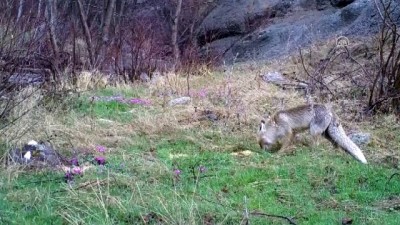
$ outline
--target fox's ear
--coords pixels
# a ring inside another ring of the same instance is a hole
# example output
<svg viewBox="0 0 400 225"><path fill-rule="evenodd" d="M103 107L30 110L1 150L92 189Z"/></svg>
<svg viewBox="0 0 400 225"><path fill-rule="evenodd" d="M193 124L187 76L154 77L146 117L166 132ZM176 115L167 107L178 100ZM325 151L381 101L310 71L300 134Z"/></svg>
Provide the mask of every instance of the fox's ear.
<svg viewBox="0 0 400 225"><path fill-rule="evenodd" d="M259 131L265 131L266 130L265 125L265 120L261 120L260 126L259 127Z"/></svg>

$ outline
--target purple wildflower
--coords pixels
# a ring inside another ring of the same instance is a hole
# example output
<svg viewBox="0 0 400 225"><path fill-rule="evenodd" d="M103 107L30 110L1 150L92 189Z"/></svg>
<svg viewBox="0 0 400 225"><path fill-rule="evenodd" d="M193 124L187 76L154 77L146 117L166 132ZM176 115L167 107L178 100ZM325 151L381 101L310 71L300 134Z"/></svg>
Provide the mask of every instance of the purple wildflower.
<svg viewBox="0 0 400 225"><path fill-rule="evenodd" d="M103 145L98 145L97 147L96 145L96 150L99 152L104 153L106 151L106 147L102 146Z"/></svg>
<svg viewBox="0 0 400 225"><path fill-rule="evenodd" d="M75 175L81 175L82 173L82 171L80 167L73 167L73 169L71 171L72 174Z"/></svg>
<svg viewBox="0 0 400 225"><path fill-rule="evenodd" d="M71 165L75 166L79 166L79 162L77 158L75 157L73 157L70 161Z"/></svg>
<svg viewBox="0 0 400 225"><path fill-rule="evenodd" d="M70 172L66 172L64 178L65 182L68 183L72 181L73 181L73 174Z"/></svg>
<svg viewBox="0 0 400 225"><path fill-rule="evenodd" d="M200 173L204 173L208 170L207 169L205 166L201 165L199 167L199 171Z"/></svg>
<svg viewBox="0 0 400 225"><path fill-rule="evenodd" d="M103 157L101 156L96 156L95 158L95 162L96 161L98 165L105 165L106 161L107 160Z"/></svg>
<svg viewBox="0 0 400 225"><path fill-rule="evenodd" d="M205 98L207 95L207 90L205 89L200 89L197 94L197 96L201 98Z"/></svg>
<svg viewBox="0 0 400 225"><path fill-rule="evenodd" d="M179 176L181 173L182 172L178 169L174 169L174 171L173 171L175 176Z"/></svg>
<svg viewBox="0 0 400 225"><path fill-rule="evenodd" d="M179 181L180 180L181 170L177 169L179 168L174 168L173 171L173 177L175 182Z"/></svg>

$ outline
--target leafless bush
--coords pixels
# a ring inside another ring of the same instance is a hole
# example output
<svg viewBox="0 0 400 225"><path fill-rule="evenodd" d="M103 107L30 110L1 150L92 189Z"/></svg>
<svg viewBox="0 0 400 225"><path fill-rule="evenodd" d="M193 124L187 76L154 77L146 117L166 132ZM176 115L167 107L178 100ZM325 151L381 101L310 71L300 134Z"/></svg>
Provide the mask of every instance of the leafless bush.
<svg viewBox="0 0 400 225"><path fill-rule="evenodd" d="M18 16L18 24L14 25L14 18L10 8L3 8L7 6L4 1L1 6L4 11L0 18L0 109L0 131L2 131L31 110L27 108L15 114L15 109L28 102L31 96L35 95L45 80L52 78L52 69L51 64L45 58L38 54L42 43L38 42L41 37L41 32L38 26L39 22L35 20L29 27L25 22L30 19L27 17ZM34 85L34 87L28 90L22 91L27 85Z"/></svg>
<svg viewBox="0 0 400 225"><path fill-rule="evenodd" d="M381 1L375 0L376 7L381 18L382 19L380 33L378 37L378 58L375 72L373 75L374 79L369 89L369 94L368 109L373 112L388 112L392 111L400 115L400 34L399 30L400 26L400 14L395 15L395 12L400 10L395 4L393 0L386 1L380 0Z"/></svg>
<svg viewBox="0 0 400 225"><path fill-rule="evenodd" d="M306 76L295 78L302 83L307 85L307 90L309 94L316 96L322 101L328 101L338 99L360 97L367 95L365 91L369 83L364 74L365 68L360 62L364 62L368 56L365 54L353 54L360 50L365 52L368 51L368 47L357 44L351 45L346 37L339 37L334 44L321 58L312 49L305 54L304 54L303 50L300 50L300 62Z"/></svg>
<svg viewBox="0 0 400 225"><path fill-rule="evenodd" d="M317 97L322 101L348 98L360 100L368 113L384 112L385 113L391 112L400 113L400 34L399 29L400 17L398 6L394 4L393 0L386 1L380 0L375 0L378 12L381 18L381 29L377 36L376 41L372 41L371 46L364 44L353 44L351 39L344 37L337 38L335 46L328 51L322 58L316 55L315 51L311 50L304 54L304 50L300 50L300 60L302 67L305 72L305 76L296 79L307 84L309 92Z"/></svg>

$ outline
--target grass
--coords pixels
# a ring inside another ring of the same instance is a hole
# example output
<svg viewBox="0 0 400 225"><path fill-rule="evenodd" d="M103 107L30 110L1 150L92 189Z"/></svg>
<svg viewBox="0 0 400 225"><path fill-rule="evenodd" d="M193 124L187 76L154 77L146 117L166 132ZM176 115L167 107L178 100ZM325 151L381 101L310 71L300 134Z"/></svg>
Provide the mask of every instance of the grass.
<svg viewBox="0 0 400 225"><path fill-rule="evenodd" d="M301 101L297 93L289 91L282 93L275 87L242 77L243 69L228 78L221 72L212 77L192 77L192 93L203 89L207 89L207 96L194 96L191 105L169 107L167 103L171 96L164 97L165 92L185 94L185 78L170 77L155 84L103 89L83 95L68 102L67 111L54 110L50 112L39 109L34 111L32 117L24 118L7 132L13 133L32 118L39 121L16 142L12 142L7 138L2 139L2 152L6 150L8 145L23 143L31 139L50 140L58 151L69 157L76 156L82 164L92 166L81 176L76 176L72 185L64 182L64 173L57 169L38 169L21 166L2 167L0 171L0 224L244 224L247 210L250 224L290 224L285 219L250 214L258 212L294 218L297 224L339 224L343 218L352 218L355 224L399 224L400 180L398 175L389 180L390 176L397 172L398 163L388 162L387 157L398 158L400 132L392 117L382 117L382 123L366 122L354 127L372 132L374 137L370 145L362 147L370 164L362 165L340 150L334 149L327 141L312 147L298 144L295 153L288 155L272 154L260 151L255 140L255 133L259 119L266 110L273 111L279 109L283 98L285 105L293 105ZM139 105L114 102L90 102L91 95L102 96L122 95L128 98L151 99L151 105ZM95 165L92 158L103 154L107 161L105 166ZM210 110L219 117L215 122L206 118L205 110ZM104 145L107 149L105 153L96 152L95 145Z"/></svg>

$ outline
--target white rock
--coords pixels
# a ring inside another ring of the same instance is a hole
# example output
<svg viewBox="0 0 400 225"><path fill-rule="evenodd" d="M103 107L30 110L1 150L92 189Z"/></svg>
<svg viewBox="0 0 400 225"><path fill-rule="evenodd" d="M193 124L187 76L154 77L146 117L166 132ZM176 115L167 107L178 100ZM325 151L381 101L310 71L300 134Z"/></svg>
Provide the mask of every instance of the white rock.
<svg viewBox="0 0 400 225"><path fill-rule="evenodd" d="M28 145L35 146L39 145L37 144L39 143L33 140L32 140L28 142Z"/></svg>
<svg viewBox="0 0 400 225"><path fill-rule="evenodd" d="M190 97L184 96L186 97L182 97L171 100L169 103L170 106L179 105L185 105L189 103L190 103L191 99Z"/></svg>
<svg viewBox="0 0 400 225"><path fill-rule="evenodd" d="M31 153L32 152L28 151L24 154L24 157L27 161L31 159Z"/></svg>

